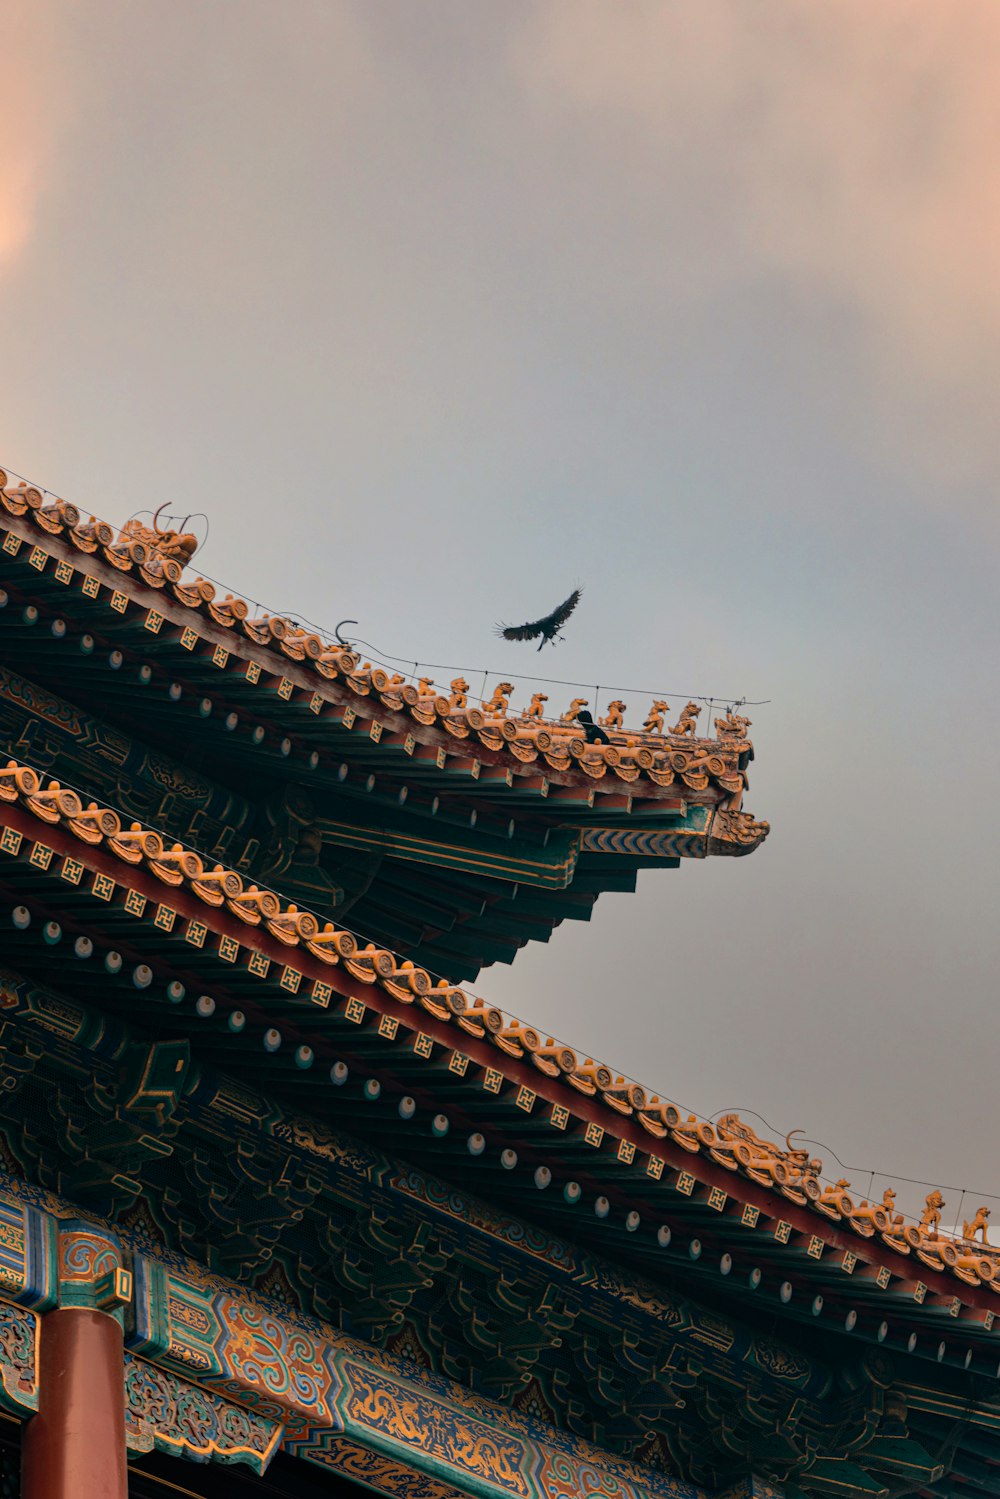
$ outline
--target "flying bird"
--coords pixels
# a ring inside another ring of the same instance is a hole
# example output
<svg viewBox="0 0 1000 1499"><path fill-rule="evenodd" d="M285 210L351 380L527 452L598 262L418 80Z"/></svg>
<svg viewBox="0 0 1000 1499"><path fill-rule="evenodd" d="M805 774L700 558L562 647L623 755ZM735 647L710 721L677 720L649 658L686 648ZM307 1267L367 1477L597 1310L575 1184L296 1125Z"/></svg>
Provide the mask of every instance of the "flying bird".
<svg viewBox="0 0 1000 1499"><path fill-rule="evenodd" d="M497 633L503 638L510 641L528 641L541 636L538 651L548 642L553 642L558 638L563 638L559 633L575 609L581 597L582 589L576 588L567 599L549 614L541 619L518 626L498 626Z"/></svg>

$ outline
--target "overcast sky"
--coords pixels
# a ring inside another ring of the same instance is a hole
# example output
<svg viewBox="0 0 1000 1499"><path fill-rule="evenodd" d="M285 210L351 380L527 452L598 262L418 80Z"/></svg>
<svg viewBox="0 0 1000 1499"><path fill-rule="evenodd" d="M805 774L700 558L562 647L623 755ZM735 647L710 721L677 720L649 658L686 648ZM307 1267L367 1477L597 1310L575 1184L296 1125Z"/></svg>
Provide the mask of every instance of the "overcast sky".
<svg viewBox="0 0 1000 1499"><path fill-rule="evenodd" d="M0 122L0 462L113 521L161 502L211 518L199 566L253 600L329 624L350 615L384 652L507 675L520 670L621 686L772 700L752 713L757 754L747 804L773 831L752 857L646 874L635 896L604 896L589 927L573 923L477 985L500 1004L704 1114L738 1106L830 1144L866 1187L868 1168L1000 1193L994 1138L1000 941L996 869L997 624L1000 326L1000 8L991 0L755 0L358 0L7 1L0 15L5 97ZM503 645L491 626L544 612L580 582L585 598L557 653ZM636 719L647 699L623 692Z"/></svg>

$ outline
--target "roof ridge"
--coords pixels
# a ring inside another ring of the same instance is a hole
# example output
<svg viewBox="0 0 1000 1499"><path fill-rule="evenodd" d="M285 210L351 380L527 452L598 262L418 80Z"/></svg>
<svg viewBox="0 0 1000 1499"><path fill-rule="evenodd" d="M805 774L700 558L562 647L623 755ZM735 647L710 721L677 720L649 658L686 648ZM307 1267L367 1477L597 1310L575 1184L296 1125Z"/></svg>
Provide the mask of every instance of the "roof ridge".
<svg viewBox="0 0 1000 1499"><path fill-rule="evenodd" d="M386 708L460 741L477 742L524 765L540 764L557 771L578 771L595 782L607 779L629 786L640 780L660 789L676 786L701 794L713 786L733 813L739 811L745 780L743 755L752 758L753 746L747 735L751 721L731 707L715 722L716 738L698 736L696 722L702 707L690 700L673 727L666 726L667 702L656 698L641 729L626 729L620 700L611 703L599 726L606 743L595 741L593 727L577 726L575 711L588 703L577 697L557 719L542 717L546 694L537 691L518 717L509 714L510 694L497 689L477 707L470 700L471 689L463 676L454 677L447 693L435 691L432 679L423 677L414 685L401 673L374 666L345 643L332 643L287 617L265 613L252 619L248 602L230 593L220 600L214 583L201 577L185 583L184 569L194 550L184 544L193 538L157 532L132 520L120 529L93 516L86 521L73 503L57 498L30 484L10 485L8 474L0 468L0 507L12 517L26 521L46 538L62 538L84 556L97 556L115 571L117 584L132 578L166 594L192 614L300 665L320 683L337 680L355 699L375 695ZM731 840L741 853L766 838L769 824L753 822L754 836ZM15 555L21 540L5 550ZM44 555L35 565L44 569Z"/></svg>

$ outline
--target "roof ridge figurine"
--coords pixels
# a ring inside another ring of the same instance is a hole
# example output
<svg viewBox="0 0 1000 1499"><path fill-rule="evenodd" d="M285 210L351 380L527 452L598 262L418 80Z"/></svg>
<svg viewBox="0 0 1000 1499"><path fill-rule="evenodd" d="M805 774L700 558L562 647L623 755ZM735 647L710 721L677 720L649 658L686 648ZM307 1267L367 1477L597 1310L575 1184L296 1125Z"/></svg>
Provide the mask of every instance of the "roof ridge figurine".
<svg viewBox="0 0 1000 1499"><path fill-rule="evenodd" d="M643 726L644 731L649 734L662 734L665 720L665 714L669 711L670 705L666 700L654 698Z"/></svg>
<svg viewBox="0 0 1000 1499"><path fill-rule="evenodd" d="M117 545L131 548L137 543L147 546L152 555L174 560L186 567L199 547L197 536L184 530L190 517L186 517L180 529L162 529L159 524L159 518L165 508L165 504L157 508L152 519L152 526L147 526L135 517L128 519L121 528Z"/></svg>
<svg viewBox="0 0 1000 1499"><path fill-rule="evenodd" d="M668 730L671 735L689 736L694 737L697 719L701 712L701 707L693 701L689 701L683 710L677 723Z"/></svg>

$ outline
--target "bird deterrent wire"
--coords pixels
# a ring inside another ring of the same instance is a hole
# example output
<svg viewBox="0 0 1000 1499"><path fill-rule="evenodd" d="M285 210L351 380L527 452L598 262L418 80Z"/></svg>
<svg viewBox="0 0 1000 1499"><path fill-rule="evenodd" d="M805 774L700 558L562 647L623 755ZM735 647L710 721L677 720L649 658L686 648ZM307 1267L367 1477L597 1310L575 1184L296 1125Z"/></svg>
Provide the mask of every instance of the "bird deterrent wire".
<svg viewBox="0 0 1000 1499"><path fill-rule="evenodd" d="M412 675L417 676L419 667L429 671L470 672L473 676L483 672L484 679L493 676L516 675L519 681L592 690L595 685L591 682L526 674L507 667L504 671L488 668L468 668L455 663L436 663L391 655L367 640L356 638L350 644L364 646L369 653L386 664L413 666ZM742 696L715 693L711 696L677 689L627 686L615 686L606 690L645 696L685 697L706 705L728 703L734 706L756 707L770 704L771 699L752 700Z"/></svg>
<svg viewBox="0 0 1000 1499"><path fill-rule="evenodd" d="M488 677L516 676L518 681L590 690L593 684L580 681L522 673L509 667L501 671L490 668L471 668L454 663L427 662L394 655L366 640L356 639L351 644L364 646L369 653L385 664L409 666L412 659L412 676L417 680L421 670L482 674L484 679L483 698ZM607 689L613 692L634 694L640 696L686 697L693 701L711 706L715 703L727 703L735 707L758 707L770 704L771 699L752 700L744 696L715 693L711 696L677 689L620 686ZM63 501L63 497L34 480L10 467L5 467L3 472L35 488L52 500ZM294 618L328 640L334 639L332 631L303 615L297 610L281 612L283 617ZM229 584L202 569L200 575L220 588L232 591ZM206 520L206 543L210 527L208 517L202 511L193 514ZM267 607L255 600L250 600L258 609Z"/></svg>
<svg viewBox="0 0 1000 1499"><path fill-rule="evenodd" d="M870 1199L875 1180L937 1189L944 1192L960 1192L961 1196L958 1213L960 1219L966 1196L1000 1202L1000 1194L982 1190L978 1191L939 1181L911 1177L894 1172L883 1172L874 1168L862 1167L844 1162L830 1145L824 1141L808 1137L802 1134L802 1145L813 1146L835 1161L842 1171L861 1175L869 1175L867 1194ZM726 1106L705 1117L714 1122L721 1114L730 1113L752 1117L764 1125L767 1130L779 1136L786 1133L756 1110L742 1106L736 1107ZM904 1217L912 1216L904 1213Z"/></svg>

